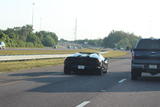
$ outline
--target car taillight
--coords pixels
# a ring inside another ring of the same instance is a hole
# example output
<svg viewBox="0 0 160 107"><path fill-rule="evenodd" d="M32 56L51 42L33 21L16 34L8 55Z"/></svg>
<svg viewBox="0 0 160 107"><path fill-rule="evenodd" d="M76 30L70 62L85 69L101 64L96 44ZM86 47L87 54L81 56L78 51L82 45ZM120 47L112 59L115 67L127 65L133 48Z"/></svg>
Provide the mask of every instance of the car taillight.
<svg viewBox="0 0 160 107"><path fill-rule="evenodd" d="M101 62L97 59L96 58L96 63L97 65L101 65Z"/></svg>

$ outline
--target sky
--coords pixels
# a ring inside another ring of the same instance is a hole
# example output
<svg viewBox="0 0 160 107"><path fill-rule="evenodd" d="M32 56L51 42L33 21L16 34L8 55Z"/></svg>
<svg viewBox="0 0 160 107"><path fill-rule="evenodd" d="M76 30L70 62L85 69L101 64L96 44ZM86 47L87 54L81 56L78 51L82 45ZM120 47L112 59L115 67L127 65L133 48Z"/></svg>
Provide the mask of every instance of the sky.
<svg viewBox="0 0 160 107"><path fill-rule="evenodd" d="M33 23L34 31L47 30L45 31L55 32L59 38L62 38L68 40L74 40L75 25L75 21L77 18L77 39L97 39L106 37L113 30L121 30L127 32L133 33L138 36L145 38L151 37L160 38L160 5L159 7L160 1L158 0L0 0L0 29L4 29L11 28L28 24L32 24L32 15L34 12L33 19ZM35 3L35 5L32 4Z"/></svg>

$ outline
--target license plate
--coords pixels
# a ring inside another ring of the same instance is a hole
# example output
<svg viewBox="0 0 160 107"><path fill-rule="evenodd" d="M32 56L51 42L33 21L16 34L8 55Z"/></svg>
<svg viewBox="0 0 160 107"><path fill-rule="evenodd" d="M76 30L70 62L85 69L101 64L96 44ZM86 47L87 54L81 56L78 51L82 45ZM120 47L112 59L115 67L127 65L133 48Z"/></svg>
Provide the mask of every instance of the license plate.
<svg viewBox="0 0 160 107"><path fill-rule="evenodd" d="M78 65L78 69L82 69L81 70L85 69L85 66L83 65Z"/></svg>
<svg viewBox="0 0 160 107"><path fill-rule="evenodd" d="M152 69L157 69L157 65L149 65L149 68Z"/></svg>

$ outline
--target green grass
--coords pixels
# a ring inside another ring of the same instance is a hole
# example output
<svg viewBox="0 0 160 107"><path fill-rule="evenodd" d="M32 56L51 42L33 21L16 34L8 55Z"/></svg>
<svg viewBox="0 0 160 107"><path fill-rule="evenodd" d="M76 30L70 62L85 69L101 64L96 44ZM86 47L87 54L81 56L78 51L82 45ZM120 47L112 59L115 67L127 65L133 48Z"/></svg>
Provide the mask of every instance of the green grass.
<svg viewBox="0 0 160 107"><path fill-rule="evenodd" d="M78 49L74 50L0 50L0 55L27 55L42 54L69 54L79 52L97 52L97 50L89 49Z"/></svg>
<svg viewBox="0 0 160 107"><path fill-rule="evenodd" d="M111 50L113 51L109 51L109 52L102 55L107 58L112 58L124 56L128 54L128 52L122 51L117 51Z"/></svg>
<svg viewBox="0 0 160 107"><path fill-rule="evenodd" d="M62 59L51 59L35 60L23 61L7 62L0 62L0 72L17 71L15 70L24 69L29 69L35 67L50 66L61 64L63 64L64 60L65 59L60 58ZM110 51L107 53L102 55L105 57L106 57L110 58L123 56L128 54L127 52L119 51Z"/></svg>
<svg viewBox="0 0 160 107"><path fill-rule="evenodd" d="M46 59L42 60L36 60L22 61L8 62L0 62L0 72L13 71L14 71L21 69L29 69L35 67L47 66L52 65L52 66L55 65L62 64L64 61L64 59Z"/></svg>

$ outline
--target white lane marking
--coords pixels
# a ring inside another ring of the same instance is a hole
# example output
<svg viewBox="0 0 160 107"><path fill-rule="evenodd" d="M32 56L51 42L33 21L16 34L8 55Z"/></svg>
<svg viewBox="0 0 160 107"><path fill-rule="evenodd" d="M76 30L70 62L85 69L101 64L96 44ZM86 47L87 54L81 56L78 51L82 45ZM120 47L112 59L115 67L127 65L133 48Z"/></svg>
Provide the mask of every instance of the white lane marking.
<svg viewBox="0 0 160 107"><path fill-rule="evenodd" d="M80 104L75 107L83 107L90 103L90 101L85 101Z"/></svg>
<svg viewBox="0 0 160 107"><path fill-rule="evenodd" d="M118 82L118 83L122 83L128 79L123 79L119 81Z"/></svg>

